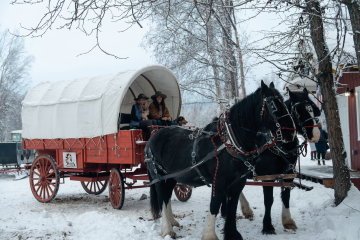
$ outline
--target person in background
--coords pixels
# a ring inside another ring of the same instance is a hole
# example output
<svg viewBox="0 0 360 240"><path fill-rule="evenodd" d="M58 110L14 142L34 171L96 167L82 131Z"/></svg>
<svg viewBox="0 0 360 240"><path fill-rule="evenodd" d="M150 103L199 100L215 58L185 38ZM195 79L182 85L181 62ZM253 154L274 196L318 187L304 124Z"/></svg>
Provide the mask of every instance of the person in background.
<svg viewBox="0 0 360 240"><path fill-rule="evenodd" d="M160 91L156 91L156 93L150 98L154 101L150 104L149 109L149 113L150 111L149 117L150 119L154 119L157 121L157 125L168 126L169 126L173 125L171 117L167 107L165 105L164 99L165 100L167 96L161 92Z"/></svg>
<svg viewBox="0 0 360 240"><path fill-rule="evenodd" d="M309 143L311 151L311 160L315 161L316 159L316 153L317 155L315 143Z"/></svg>
<svg viewBox="0 0 360 240"><path fill-rule="evenodd" d="M320 137L318 141L318 142L315 143L316 151L317 151L317 155L318 165L321 165L320 159L321 161L322 159L323 165L325 165L325 161L326 147L328 136L327 132L322 129L322 124L320 123L318 123L318 127L320 132ZM322 157L322 158L320 157L321 155Z"/></svg>
<svg viewBox="0 0 360 240"><path fill-rule="evenodd" d="M139 94L137 98L133 99L137 102L132 106L131 113L131 121L129 125L134 127L138 127L141 129L145 131L150 131L150 132L154 129L150 127L157 124L156 120L148 120L149 110L146 99L150 99L148 97L147 98L143 93Z"/></svg>

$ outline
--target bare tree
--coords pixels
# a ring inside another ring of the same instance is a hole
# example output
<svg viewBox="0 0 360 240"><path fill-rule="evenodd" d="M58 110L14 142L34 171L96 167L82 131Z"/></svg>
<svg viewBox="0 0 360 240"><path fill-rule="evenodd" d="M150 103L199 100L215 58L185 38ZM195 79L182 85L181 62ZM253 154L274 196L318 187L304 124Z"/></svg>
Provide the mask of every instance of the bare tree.
<svg viewBox="0 0 360 240"><path fill-rule="evenodd" d="M222 98L233 99L239 99L238 73L240 68L245 68L245 64L239 60L246 51L239 52L239 49L243 50L244 43L240 40L248 40L247 36L240 39L235 33L236 27L234 23L235 14L232 14L231 1L213 1L213 5L202 5L195 7L199 10L194 10L194 2L180 1L171 8L167 6L159 6L153 10L153 15L151 18L152 25L143 41L143 46L152 50L158 62L162 63L174 71L179 78L181 87L186 92L197 93L210 100L214 101ZM242 76L242 93L246 95L244 79L246 72L244 69L240 70Z"/></svg>
<svg viewBox="0 0 360 240"><path fill-rule="evenodd" d="M11 124L17 122L19 116L17 111L21 112L21 107L20 109L16 106L22 99L27 86L30 83L28 74L34 58L26 54L24 43L23 39L15 37L6 30L0 34L0 131L4 134L0 134L1 140L4 140L12 126Z"/></svg>
<svg viewBox="0 0 360 240"><path fill-rule="evenodd" d="M353 38L355 49L357 60L357 64L359 68L360 66L360 2L357 0L340 0L340 3L346 5L350 15L350 17L352 29Z"/></svg>
<svg viewBox="0 0 360 240"><path fill-rule="evenodd" d="M345 163L346 153L343 149L344 144L342 138L337 136L342 136L342 133L339 114L335 91L334 90L334 82L333 78L331 56L324 37L324 28L322 16L322 10L320 6L320 2L316 0L306 2L306 10L309 15L311 35L312 40L319 62L319 74L317 74L318 82L321 87L324 101L323 102L323 106L327 122L329 137L329 143L331 147L331 155L333 160L334 168L333 167L334 174L335 204L338 205L344 200L351 185L350 180L350 175L349 170Z"/></svg>

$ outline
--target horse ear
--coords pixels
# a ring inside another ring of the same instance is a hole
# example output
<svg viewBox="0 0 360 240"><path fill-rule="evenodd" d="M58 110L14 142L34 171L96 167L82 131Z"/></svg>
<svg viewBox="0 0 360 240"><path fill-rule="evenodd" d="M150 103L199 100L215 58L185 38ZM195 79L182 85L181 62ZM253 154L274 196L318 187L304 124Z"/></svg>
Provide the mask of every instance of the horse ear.
<svg viewBox="0 0 360 240"><path fill-rule="evenodd" d="M294 102L298 99L297 98L296 94L295 94L289 90L288 89L289 95L289 97L290 101Z"/></svg>
<svg viewBox="0 0 360 240"><path fill-rule="evenodd" d="M309 94L307 89L305 88L304 87L303 92L304 94L308 95Z"/></svg>
<svg viewBox="0 0 360 240"><path fill-rule="evenodd" d="M261 80L261 88L264 93L266 90L268 90L268 86L262 81L264 80Z"/></svg>
<svg viewBox="0 0 360 240"><path fill-rule="evenodd" d="M272 81L269 86L271 88L275 88L274 83Z"/></svg>

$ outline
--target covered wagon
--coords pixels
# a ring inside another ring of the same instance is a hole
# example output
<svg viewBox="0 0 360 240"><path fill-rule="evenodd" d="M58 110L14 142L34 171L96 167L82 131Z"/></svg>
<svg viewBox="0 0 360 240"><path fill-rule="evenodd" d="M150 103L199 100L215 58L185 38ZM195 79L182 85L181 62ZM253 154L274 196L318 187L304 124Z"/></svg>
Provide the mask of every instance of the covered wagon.
<svg viewBox="0 0 360 240"><path fill-rule="evenodd" d="M126 128L129 122L125 116L130 113L134 100L138 94L143 93L149 97L157 91L161 91L168 96L165 101L172 117L178 117L181 109L181 93L177 79L169 69L158 65L152 65L140 69L121 72L115 75L107 75L90 78L83 78L67 81L41 83L31 89L23 101L22 116L22 141L25 149L34 149L38 151L38 156L32 165L30 173L30 184L32 192L36 199L41 202L48 202L55 198L60 185L60 178L69 178L73 180L80 181L85 191L91 194L100 194L105 190L109 181L109 194L112 205L115 209L120 209L124 203L125 189L144 187L144 185L136 186L137 180L148 180L146 165L144 163L144 149L148 136L140 129L132 129ZM181 196L190 196L191 190L181 186L176 189ZM120 130L125 128L130 130Z"/></svg>

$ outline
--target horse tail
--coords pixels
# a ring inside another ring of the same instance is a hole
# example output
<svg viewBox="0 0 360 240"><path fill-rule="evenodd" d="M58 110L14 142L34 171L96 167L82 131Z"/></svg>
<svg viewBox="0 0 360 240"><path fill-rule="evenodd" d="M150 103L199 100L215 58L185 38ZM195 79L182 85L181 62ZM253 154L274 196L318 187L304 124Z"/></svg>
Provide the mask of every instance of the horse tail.
<svg viewBox="0 0 360 240"><path fill-rule="evenodd" d="M161 216L161 209L159 206L158 194L156 190L156 184L154 184L150 186L150 200L151 210L154 220L160 218ZM150 174L148 173L149 178L150 182L153 180Z"/></svg>

